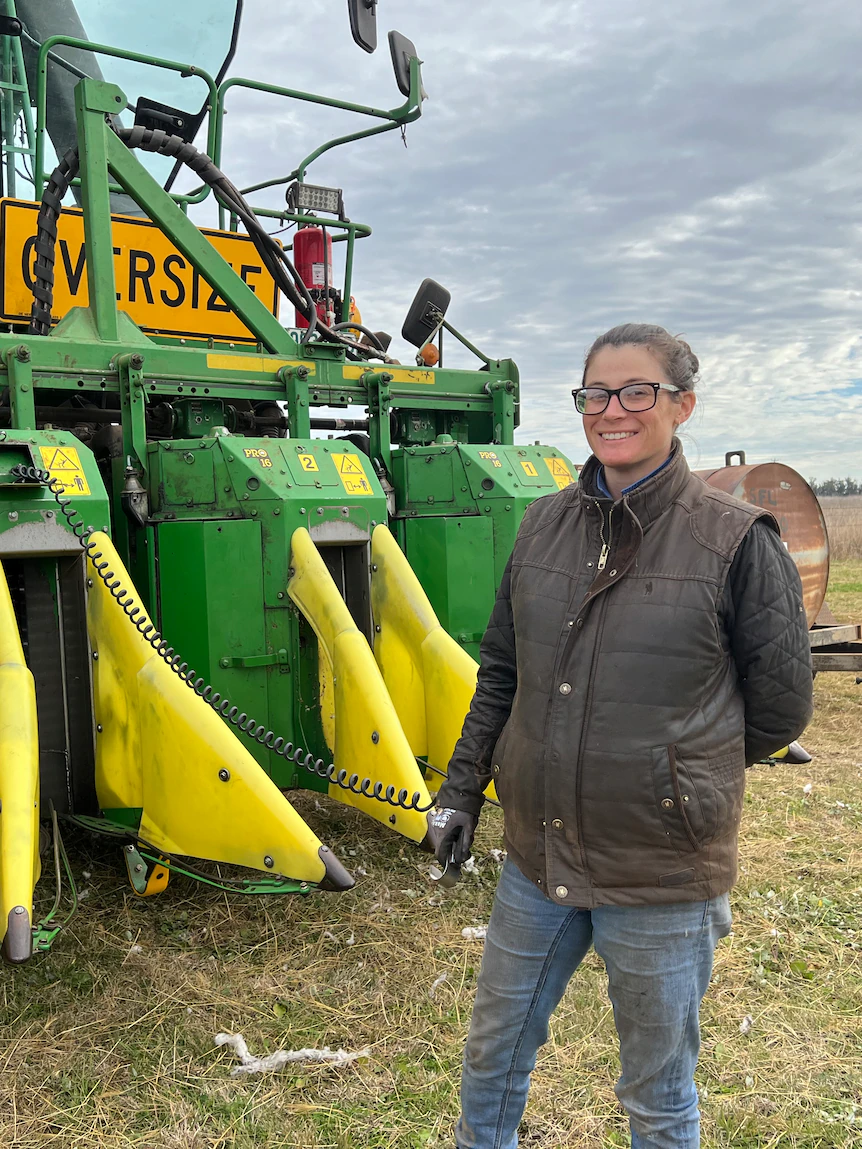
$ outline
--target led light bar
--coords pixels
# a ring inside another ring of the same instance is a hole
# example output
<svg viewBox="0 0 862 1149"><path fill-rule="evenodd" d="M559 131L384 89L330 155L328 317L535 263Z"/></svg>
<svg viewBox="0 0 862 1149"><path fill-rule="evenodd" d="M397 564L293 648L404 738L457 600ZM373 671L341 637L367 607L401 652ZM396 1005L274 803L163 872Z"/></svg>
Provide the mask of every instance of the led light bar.
<svg viewBox="0 0 862 1149"><path fill-rule="evenodd" d="M322 212L335 215L343 219L344 215L343 195L342 189L332 188L295 182L287 188L286 199L289 207L297 213L314 212Z"/></svg>

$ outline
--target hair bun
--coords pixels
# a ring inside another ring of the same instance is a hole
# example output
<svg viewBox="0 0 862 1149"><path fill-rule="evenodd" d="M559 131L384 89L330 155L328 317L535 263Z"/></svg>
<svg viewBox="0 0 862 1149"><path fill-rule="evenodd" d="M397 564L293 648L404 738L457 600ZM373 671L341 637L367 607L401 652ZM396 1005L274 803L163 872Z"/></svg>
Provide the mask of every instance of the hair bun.
<svg viewBox="0 0 862 1149"><path fill-rule="evenodd" d="M690 377L692 380L697 376L700 366L698 358L692 350L689 344L679 334L675 338L688 360L690 368Z"/></svg>
<svg viewBox="0 0 862 1149"><path fill-rule="evenodd" d="M674 336L662 326L639 323L625 323L612 328L594 342L586 355L582 380L585 384L587 370L594 355L605 347L621 348L627 346L644 346L658 357L670 381L681 390L694 390L700 366L698 359L687 342L679 336Z"/></svg>

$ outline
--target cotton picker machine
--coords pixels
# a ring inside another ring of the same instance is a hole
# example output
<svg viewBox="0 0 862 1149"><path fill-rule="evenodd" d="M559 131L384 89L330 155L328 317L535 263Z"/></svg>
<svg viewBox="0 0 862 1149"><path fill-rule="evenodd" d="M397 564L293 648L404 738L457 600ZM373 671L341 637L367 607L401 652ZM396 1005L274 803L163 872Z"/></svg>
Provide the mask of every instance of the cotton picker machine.
<svg viewBox="0 0 862 1149"><path fill-rule="evenodd" d="M405 126L420 116L424 94L417 51L400 33L388 34L402 104L389 111L225 75L240 31L241 0L190 0L177 12L78 0L7 0L0 22L2 135L0 223L0 914L5 958L17 963L49 947L58 930L61 869L72 877L57 827L68 820L118 838L137 894L164 890L172 870L249 894L350 888L353 878L295 811L283 792L305 787L344 801L419 845L426 839L431 779L444 772L474 687L478 643L521 516L532 499L572 482L570 463L552 447L514 445L520 390L515 363L483 355L446 320L447 291L426 279L409 311L402 335L419 349L415 368L389 359L387 337L364 327L351 303L354 246L370 229L346 218L341 192L305 180L311 161L340 144ZM220 169L226 103L238 88L354 113L373 123L315 148L289 175L239 191ZM350 0L352 36L368 52L377 45L374 0ZM54 909L35 922L34 887L49 849L53 829ZM442 331L477 356L476 371L442 366ZM199 230L188 210L210 196L218 204L219 229ZM245 196L282 185L287 193L279 207L252 208ZM184 62L148 52L157 35L190 51ZM243 868L219 880L199 860ZM365 408L366 418L337 419L331 409ZM345 253L336 277L333 242ZM287 247L267 227L294 239Z"/></svg>

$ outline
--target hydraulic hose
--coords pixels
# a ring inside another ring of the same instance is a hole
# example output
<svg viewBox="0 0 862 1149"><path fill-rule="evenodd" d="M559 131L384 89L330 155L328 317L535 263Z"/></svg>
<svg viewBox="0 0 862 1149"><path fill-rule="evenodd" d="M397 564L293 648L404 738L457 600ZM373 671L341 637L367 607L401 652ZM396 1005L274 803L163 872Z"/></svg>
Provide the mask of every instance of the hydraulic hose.
<svg viewBox="0 0 862 1149"><path fill-rule="evenodd" d="M320 322L314 302L309 291L286 252L265 229L241 193L207 155L177 135L170 135L161 129L150 129L137 126L129 128L114 128L119 139L131 149L136 148L175 159L187 166L212 188L216 199L243 223L265 267L290 303L305 316L309 324L302 339L303 346L316 333L324 340L344 346L353 357L390 359L376 347L365 346L343 336L339 331ZM30 334L46 335L50 332L58 219L62 211L62 201L79 172L80 160L78 148L68 150L55 169L43 193L37 224L33 293L30 327Z"/></svg>

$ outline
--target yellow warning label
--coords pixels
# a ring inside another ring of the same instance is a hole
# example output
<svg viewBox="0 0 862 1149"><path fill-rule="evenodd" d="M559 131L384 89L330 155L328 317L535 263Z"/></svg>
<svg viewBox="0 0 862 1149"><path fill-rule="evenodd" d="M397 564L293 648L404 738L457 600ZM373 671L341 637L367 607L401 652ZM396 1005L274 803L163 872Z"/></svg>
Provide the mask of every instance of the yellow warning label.
<svg viewBox="0 0 862 1149"><path fill-rule="evenodd" d="M522 460L520 464L526 475L530 477L538 477L538 472L534 464L530 461Z"/></svg>
<svg viewBox="0 0 862 1149"><path fill-rule="evenodd" d="M40 451L44 468L50 472L52 478L62 483L63 487L63 493L87 495L91 493L81 465L77 449L72 447L41 446Z"/></svg>
<svg viewBox="0 0 862 1149"><path fill-rule="evenodd" d="M335 454L332 457L346 493L350 495L370 495L374 493L365 473L362 463L358 455L349 453Z"/></svg>
<svg viewBox="0 0 862 1149"><path fill-rule="evenodd" d="M544 460L559 490L564 489L574 481L570 471L567 465L563 459L557 457L547 458L547 456Z"/></svg>
<svg viewBox="0 0 862 1149"><path fill-rule="evenodd" d="M319 466L314 456L310 454L299 454L297 457L304 472L315 472L319 471Z"/></svg>

